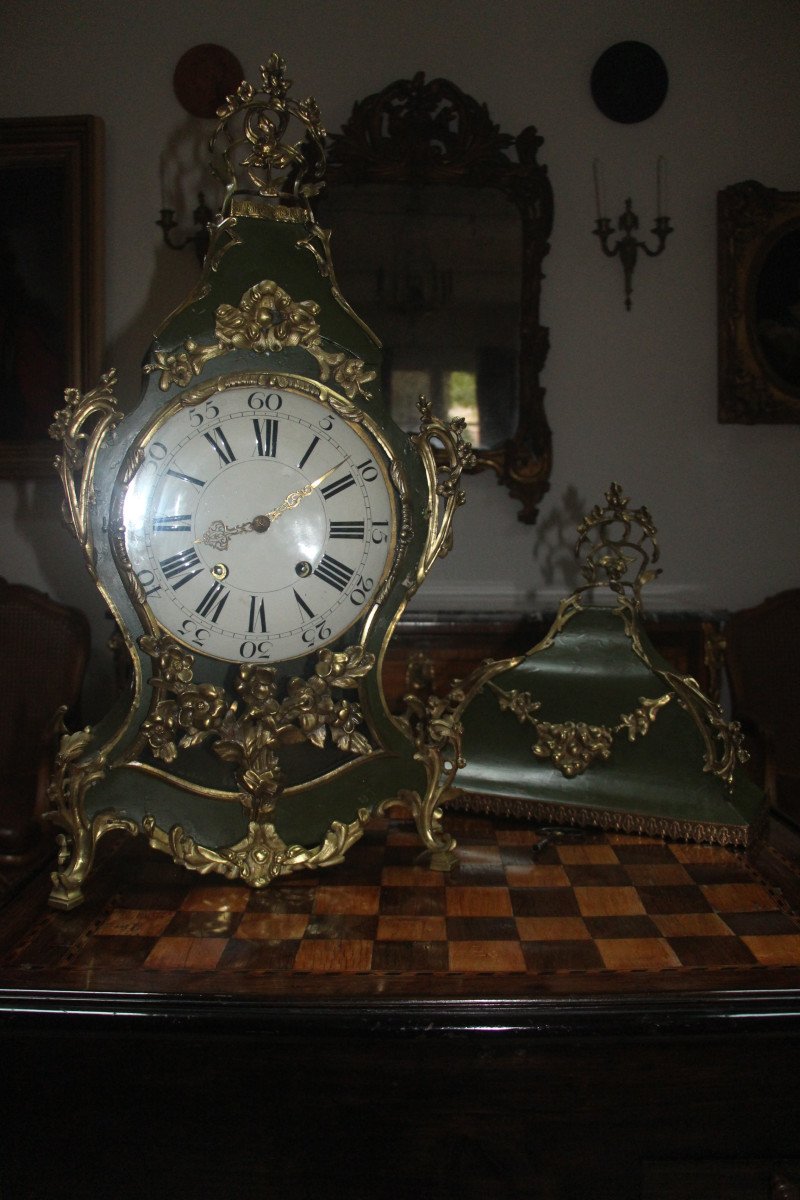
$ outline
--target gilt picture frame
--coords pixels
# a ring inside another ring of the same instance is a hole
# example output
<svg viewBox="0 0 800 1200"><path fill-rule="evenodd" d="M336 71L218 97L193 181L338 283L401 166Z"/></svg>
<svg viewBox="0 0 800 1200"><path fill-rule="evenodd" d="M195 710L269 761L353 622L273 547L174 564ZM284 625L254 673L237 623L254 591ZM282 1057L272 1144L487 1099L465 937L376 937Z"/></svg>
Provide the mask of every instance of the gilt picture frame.
<svg viewBox="0 0 800 1200"><path fill-rule="evenodd" d="M722 423L800 424L800 192L782 192L750 180L732 185L718 193L718 420Z"/></svg>
<svg viewBox="0 0 800 1200"><path fill-rule="evenodd" d="M65 387L90 388L100 375L104 343L103 125L95 115L0 119L0 193L4 222L0 237L0 341L0 479L50 477L53 473L54 446L47 435L54 411L62 406Z"/></svg>

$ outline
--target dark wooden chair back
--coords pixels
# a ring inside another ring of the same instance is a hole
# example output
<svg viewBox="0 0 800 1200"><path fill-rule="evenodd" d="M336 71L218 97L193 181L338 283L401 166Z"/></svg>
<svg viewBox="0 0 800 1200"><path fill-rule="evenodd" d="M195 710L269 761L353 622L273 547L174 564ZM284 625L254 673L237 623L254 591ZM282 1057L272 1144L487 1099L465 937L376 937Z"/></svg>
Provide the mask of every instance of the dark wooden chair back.
<svg viewBox="0 0 800 1200"><path fill-rule="evenodd" d="M730 685L733 716L741 722L753 745L756 761L762 764L764 785L773 803L784 815L800 826L800 589L790 589L773 596L755 607L734 613L725 627L726 665Z"/></svg>
<svg viewBox="0 0 800 1200"><path fill-rule="evenodd" d="M73 719L77 717L82 683L90 651L90 628L83 613L54 601L44 593L0 578L0 858L7 860L26 856L41 837L39 822L49 770L56 741L56 714L63 705Z"/></svg>

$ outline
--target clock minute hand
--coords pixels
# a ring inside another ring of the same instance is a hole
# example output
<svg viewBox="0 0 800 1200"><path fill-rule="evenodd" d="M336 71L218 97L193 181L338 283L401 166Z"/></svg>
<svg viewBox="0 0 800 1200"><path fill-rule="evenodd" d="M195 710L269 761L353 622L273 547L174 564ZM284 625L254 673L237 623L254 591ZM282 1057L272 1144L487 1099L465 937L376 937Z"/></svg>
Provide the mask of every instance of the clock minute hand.
<svg viewBox="0 0 800 1200"><path fill-rule="evenodd" d="M278 507L264 515L271 522L283 513L296 507L303 499L309 495L342 466L346 460L342 460L317 478L298 491L290 493Z"/></svg>
<svg viewBox="0 0 800 1200"><path fill-rule="evenodd" d="M233 526L228 526L221 520L213 521L202 537L195 540L223 551L227 550L231 537L241 533L252 532L264 533L274 520L283 513L294 508L342 466L346 460L342 460L299 490L291 493L274 509L265 514L259 514L249 521Z"/></svg>

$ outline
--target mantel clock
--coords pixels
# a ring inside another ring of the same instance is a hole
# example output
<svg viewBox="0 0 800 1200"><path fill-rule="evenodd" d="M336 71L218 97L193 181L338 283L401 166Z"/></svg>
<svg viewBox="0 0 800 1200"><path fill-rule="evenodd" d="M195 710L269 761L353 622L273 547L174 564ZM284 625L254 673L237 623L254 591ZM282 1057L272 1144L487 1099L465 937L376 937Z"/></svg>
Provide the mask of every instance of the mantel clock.
<svg viewBox="0 0 800 1200"><path fill-rule="evenodd" d="M390 716L381 687L381 661L396 622L437 556L448 550L462 467L471 459L458 422L438 421L422 401L420 431L409 437L393 424L382 396L380 343L348 305L336 284L328 233L315 222L311 203L322 186L325 134L314 100L291 100L283 60L273 54L255 87L245 81L225 103L211 145L213 166L227 187L200 281L182 306L167 318L145 357L141 403L124 417L115 399L113 371L85 396L70 390L50 432L64 444L57 461L66 494L65 510L98 588L118 622L131 666L130 688L98 726L62 737L49 796L62 847L49 902L67 909L79 904L98 840L112 828L141 834L190 870L220 873L258 888L295 869L335 864L360 836L369 817L398 801L410 807L431 866L449 867L454 843L441 825L435 799L458 760L458 728L426 714L413 720ZM286 131L298 121L304 135L293 143Z"/></svg>

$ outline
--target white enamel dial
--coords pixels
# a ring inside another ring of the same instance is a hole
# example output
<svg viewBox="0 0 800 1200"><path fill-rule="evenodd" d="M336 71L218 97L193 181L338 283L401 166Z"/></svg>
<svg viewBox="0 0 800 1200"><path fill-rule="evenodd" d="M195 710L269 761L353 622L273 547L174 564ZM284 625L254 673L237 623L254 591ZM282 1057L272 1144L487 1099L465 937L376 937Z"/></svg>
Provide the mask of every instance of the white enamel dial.
<svg viewBox="0 0 800 1200"><path fill-rule="evenodd" d="M350 424L322 401L289 388L235 385L189 407L176 406L146 437L142 464L128 486L123 509L126 551L158 624L195 651L232 662L274 662L301 656L336 639L366 613L391 564L395 543L395 506L380 444L362 425Z"/></svg>

